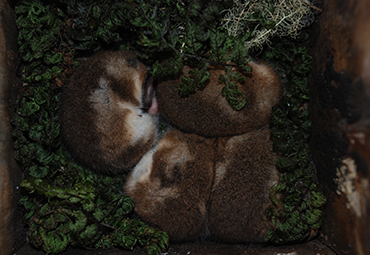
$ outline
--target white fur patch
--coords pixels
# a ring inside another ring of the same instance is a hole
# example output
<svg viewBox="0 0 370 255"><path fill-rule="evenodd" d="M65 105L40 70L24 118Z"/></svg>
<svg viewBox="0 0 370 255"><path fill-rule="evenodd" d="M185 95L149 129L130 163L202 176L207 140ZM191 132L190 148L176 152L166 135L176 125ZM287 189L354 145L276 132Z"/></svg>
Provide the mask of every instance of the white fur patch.
<svg viewBox="0 0 370 255"><path fill-rule="evenodd" d="M118 96L111 89L107 80L101 77L98 81L99 85L99 88L93 91L89 99L92 104L93 108L97 111L96 126L105 132L109 129L111 125L123 125L120 130L126 130L129 135L129 143L133 145L141 141L148 141L148 140L156 137L156 130L157 118L149 114L145 113L137 106L125 101L120 100ZM111 123L110 118L113 114L117 114L123 118L121 123Z"/></svg>
<svg viewBox="0 0 370 255"><path fill-rule="evenodd" d="M178 197L178 188L176 187L159 188L161 184L160 180L155 180L150 178L150 175L153 170L153 156L158 149L157 145L156 147L147 152L132 171L129 176L126 182L125 187L126 191L131 192L135 190L137 183L145 183L149 187L151 187L148 194L144 194L149 200L153 198L153 203L160 202L164 199L171 197Z"/></svg>
<svg viewBox="0 0 370 255"><path fill-rule="evenodd" d="M140 182L144 182L149 180L149 176L152 170L153 160L153 156L156 151L157 151L157 147L155 147L148 151L142 158L136 166L131 172L127 180L126 185L126 189L129 190L133 189L136 183Z"/></svg>
<svg viewBox="0 0 370 255"><path fill-rule="evenodd" d="M123 109L127 109L131 111L127 118L125 123L126 129L130 130L130 134L132 134L132 139L130 140L134 143L138 142L141 140L146 140L156 134L156 118L149 114L143 113L141 109L133 104L120 101L122 102L118 102L119 107Z"/></svg>
<svg viewBox="0 0 370 255"><path fill-rule="evenodd" d="M226 169L226 168L228 164L228 159L226 163L221 163L216 165L215 176L214 187L218 186L221 181L223 180L227 170Z"/></svg>
<svg viewBox="0 0 370 255"><path fill-rule="evenodd" d="M108 85L108 81L101 77L100 78L98 81L99 87L98 89L94 90L89 98L90 101L94 103L94 108L106 104L106 101L110 99L109 98L110 89Z"/></svg>

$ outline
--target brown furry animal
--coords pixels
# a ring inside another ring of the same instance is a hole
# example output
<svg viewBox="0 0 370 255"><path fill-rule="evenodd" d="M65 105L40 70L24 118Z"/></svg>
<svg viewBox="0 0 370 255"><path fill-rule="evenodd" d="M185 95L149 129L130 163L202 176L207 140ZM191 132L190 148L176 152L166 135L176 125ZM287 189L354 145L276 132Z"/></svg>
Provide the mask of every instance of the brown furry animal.
<svg viewBox="0 0 370 255"><path fill-rule="evenodd" d="M262 242L266 231L271 225L265 214L266 209L273 204L269 199L269 188L281 178L275 167L275 157L267 128L255 129L266 124L270 114L271 108L278 100L280 93L280 84L271 69L264 65L255 66L252 78L242 87L250 100L244 111L234 111L221 96L221 86L212 81L222 71L215 69L212 72L211 82L201 94L197 93L187 98L188 102L177 101L173 94L161 93L160 109L181 120L177 124L184 130L191 128L208 136L218 136L235 135L230 137L207 138L173 129L168 132L157 143L156 118L157 107L151 79L147 79L147 69L132 53L120 51L99 53L85 61L72 77L63 94L61 112L61 131L70 152L81 162L100 172L109 173L119 173L134 167L128 177L125 187L126 192L134 199L136 212L145 220L167 231L173 241L184 241L210 236L218 240L233 242ZM184 116L175 114L177 110L184 110L188 115Z"/></svg>
<svg viewBox="0 0 370 255"><path fill-rule="evenodd" d="M280 174L275 166L276 156L273 151L272 144L270 140L270 130L266 127L249 132L245 134L228 138L219 138L219 143L215 169L215 179L210 198L208 218L209 228L210 233L215 239L230 242L263 242L267 229L272 229L272 225L266 214L266 209L273 205L269 197L269 190L275 184L277 184L280 178Z"/></svg>
<svg viewBox="0 0 370 255"><path fill-rule="evenodd" d="M217 240L240 243L263 242L266 231L272 227L270 222L266 215L266 209L272 205L269 196L269 188L279 181L280 176L275 167L275 155L272 150L272 144L269 138L269 129L264 128L241 135L228 138L205 138L192 134L186 134L176 130L171 131L160 141L156 147L146 154L130 174L125 187L126 192L134 199L136 212L145 220L169 232L171 240L181 241L210 236Z"/></svg>
<svg viewBox="0 0 370 255"><path fill-rule="evenodd" d="M125 187L127 194L132 197L135 203L135 211L145 220L167 231L172 241L181 241L194 239L206 235L207 227L207 215L209 198L213 182L214 172L214 167L215 139L208 139L192 134L186 134L176 130L172 130L163 137L156 146L145 155L129 175Z"/></svg>
<svg viewBox="0 0 370 255"><path fill-rule="evenodd" d="M84 61L80 67L73 74L62 95L61 117L61 130L66 146L76 159L95 170L106 173L119 173L133 167L156 142L157 132L156 133L157 118L153 116L157 111L153 88L152 79L147 76L148 68L138 60L134 54L126 51L109 51L99 53Z"/></svg>
<svg viewBox="0 0 370 255"><path fill-rule="evenodd" d="M254 69L252 73L242 73L246 79L242 84L238 84L240 90L245 93L247 102L244 108L239 111L232 108L221 94L223 85L218 82L219 75L224 73L224 68L211 66L208 69L211 75L209 82L203 90L195 92L187 97L183 98L179 94L178 89L181 78L159 82L156 95L160 112L167 121L176 127L186 132L193 133L207 137L216 137L242 134L268 124L271 113L271 109L279 100L282 94L280 81L277 75L270 67L265 64L259 64L253 61L248 64ZM186 65L182 71L182 75L187 74L190 68Z"/></svg>

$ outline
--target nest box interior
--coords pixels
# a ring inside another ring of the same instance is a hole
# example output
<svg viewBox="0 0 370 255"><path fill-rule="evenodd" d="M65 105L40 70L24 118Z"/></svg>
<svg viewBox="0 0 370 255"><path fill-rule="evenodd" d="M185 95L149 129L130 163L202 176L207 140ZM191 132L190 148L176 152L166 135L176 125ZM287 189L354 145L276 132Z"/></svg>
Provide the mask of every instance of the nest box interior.
<svg viewBox="0 0 370 255"><path fill-rule="evenodd" d="M370 254L370 183L369 169L370 159L370 15L370 2L366 0L317 1L316 5L322 10L312 26L312 42L313 70L309 78L309 87L311 91L310 112L313 127L310 145L317 172L317 179L327 199L324 222L317 239L337 254L356 254L361 255ZM20 83L20 78L16 76L19 59L17 52L17 31L15 23L14 6L17 1L0 0L0 149L0 249L2 254L12 254L19 249L19 234L21 226L21 219L17 212L16 208L19 197L19 184L21 180L21 171L15 162L12 150L11 129L9 118L9 111L15 99L13 91L17 89Z"/></svg>

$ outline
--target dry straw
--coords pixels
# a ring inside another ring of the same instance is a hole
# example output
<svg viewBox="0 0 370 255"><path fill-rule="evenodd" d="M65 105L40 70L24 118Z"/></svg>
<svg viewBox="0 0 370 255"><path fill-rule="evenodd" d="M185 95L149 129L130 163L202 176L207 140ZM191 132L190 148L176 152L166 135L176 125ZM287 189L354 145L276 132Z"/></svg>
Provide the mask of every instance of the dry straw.
<svg viewBox="0 0 370 255"><path fill-rule="evenodd" d="M261 50L265 43L269 43L273 36L287 36L296 37L302 28L311 24L314 20L314 11L321 11L308 0L245 0L247 1L234 0L236 6L227 10L223 20L222 26L227 29L229 35L235 36L239 34L251 33L250 39L245 42L245 46L247 49L260 48ZM261 23L262 19L266 22L264 27ZM256 18L258 13L262 14L262 17ZM273 24L270 26L266 26L266 24Z"/></svg>

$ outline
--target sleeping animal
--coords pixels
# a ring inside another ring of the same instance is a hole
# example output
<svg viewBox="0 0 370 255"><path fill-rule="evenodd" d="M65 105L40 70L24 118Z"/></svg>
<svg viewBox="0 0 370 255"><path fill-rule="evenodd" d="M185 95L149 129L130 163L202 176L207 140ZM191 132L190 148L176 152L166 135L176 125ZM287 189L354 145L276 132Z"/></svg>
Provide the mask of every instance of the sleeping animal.
<svg viewBox="0 0 370 255"><path fill-rule="evenodd" d="M280 176L275 167L276 156L272 150L272 144L269 138L269 129L265 127L241 135L224 138L206 138L193 134L184 133L177 130L172 130L163 137L156 146L145 155L129 175L125 187L127 194L132 197L135 203L135 211L145 220L167 231L172 241L184 241L200 239L206 237L221 241L238 243L263 242L267 230L273 227L266 215L266 209L274 205L269 198L269 188L278 182Z"/></svg>
<svg viewBox="0 0 370 255"><path fill-rule="evenodd" d="M135 203L135 212L145 220L160 227L168 232L172 241L180 241L194 239L206 235L208 222L207 224L208 205L214 178L214 164L213 160L216 152L216 139L209 139L192 134L187 134L175 129L170 131L159 141L157 145L144 156L130 174L125 185L125 189L128 195L132 197Z"/></svg>
<svg viewBox="0 0 370 255"><path fill-rule="evenodd" d="M148 68L138 60L133 53L126 51L105 51L86 59L74 73L63 91L60 117L61 121L61 130L65 145L71 153L78 161L99 172L118 174L131 169L157 141L157 127L157 106L155 98L152 78L148 76Z"/></svg>
<svg viewBox="0 0 370 255"><path fill-rule="evenodd" d="M269 197L269 191L271 187L279 182L280 174L275 166L276 155L273 151L269 128L266 126L259 129L251 131L241 135L224 138L218 138L218 145L215 163L215 176L210 198L208 212L208 227L211 234L216 240L238 243L263 242L266 235L266 231L273 228L271 221L266 214L267 209L274 206Z"/></svg>
<svg viewBox="0 0 370 255"><path fill-rule="evenodd" d="M281 83L276 73L267 64L250 61L249 65L253 68L253 72L246 72L239 70L246 80L238 84L239 90L243 92L246 96L246 106L240 110L235 110L226 100L221 94L222 89L224 85L218 82L220 74L225 74L224 68L219 66L209 66L210 79L205 88L186 97L181 97L178 91L179 85L181 81L181 77L189 72L190 66L184 66L181 76L176 79L162 79L158 84L156 95L158 102L160 112L164 119L177 128L188 133L193 133L207 137L216 137L242 134L268 124L271 113L271 109L279 100L281 96Z"/></svg>
<svg viewBox="0 0 370 255"><path fill-rule="evenodd" d="M272 185L278 182L280 177L275 167L275 156L269 136L269 129L265 126L270 115L272 105L279 100L281 88L274 72L266 65L255 66L249 82L244 84L242 89L251 95L251 100L244 111L234 111L222 97L217 84L209 83L207 87L215 89L217 94L210 90L198 91L199 97L190 97L181 102L173 92L166 94L162 88L175 89L178 81L164 82L158 93L158 109L154 94L152 82L147 74L148 69L130 52L100 52L86 61L74 74L64 92L61 116L62 133L69 151L81 162L98 171L117 174L132 168L124 188L127 194L134 199L136 213L145 220L169 232L171 240L176 241L192 240L204 237L230 242L262 242L267 229L272 227L265 214L266 209L273 205L269 198L269 190ZM181 120L175 124L180 130L172 128L158 141L156 127L157 119L154 115L159 110L171 122L176 121L176 113ZM208 116L213 122L195 114L197 109ZM180 109L185 111L187 115L180 116ZM211 100L216 100L217 104L212 105ZM188 120L189 126L185 125Z"/></svg>
<svg viewBox="0 0 370 255"><path fill-rule="evenodd" d="M273 227L265 212L268 208L274 206L269 197L269 189L279 181L280 175L275 166L276 156L273 151L268 124L272 106L277 103L281 95L281 85L275 73L268 65L251 62L254 70L240 88L250 97L245 109L241 111L234 110L221 95L221 86L213 76L220 74L220 70L211 70L211 80L204 90L198 91L186 98L181 98L177 92L179 80L160 82L158 86L157 95L159 110L163 117L178 128L168 132L153 149L147 153L129 175L125 187L126 192L135 200L135 211L145 220L169 232L172 241L185 241L207 237L217 240L238 243L263 242L267 231Z"/></svg>

